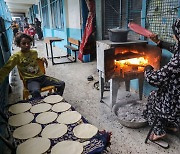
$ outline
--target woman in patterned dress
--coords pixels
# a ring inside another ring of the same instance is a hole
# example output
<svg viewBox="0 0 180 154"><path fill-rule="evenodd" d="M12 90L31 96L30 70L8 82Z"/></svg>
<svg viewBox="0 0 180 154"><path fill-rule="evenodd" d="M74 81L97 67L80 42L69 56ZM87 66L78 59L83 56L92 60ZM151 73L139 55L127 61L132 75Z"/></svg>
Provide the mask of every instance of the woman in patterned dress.
<svg viewBox="0 0 180 154"><path fill-rule="evenodd" d="M157 35L154 34L150 37L152 41L156 43L160 48L166 49L173 53L173 55L168 63L159 70L155 71L153 67L149 65L145 67L145 77L147 82L151 85L158 88L157 89L157 90L152 91L149 96L148 98L148 102L146 106L146 108L143 113L145 119L148 121L149 125L152 125L156 117L158 116L157 122L154 128L152 133L149 138L151 140L156 140L162 138L166 135L166 132L168 129L174 131L178 131L180 127L180 19L176 19L175 23L173 24L172 28L176 42L174 45L170 43L162 41L158 39Z"/></svg>

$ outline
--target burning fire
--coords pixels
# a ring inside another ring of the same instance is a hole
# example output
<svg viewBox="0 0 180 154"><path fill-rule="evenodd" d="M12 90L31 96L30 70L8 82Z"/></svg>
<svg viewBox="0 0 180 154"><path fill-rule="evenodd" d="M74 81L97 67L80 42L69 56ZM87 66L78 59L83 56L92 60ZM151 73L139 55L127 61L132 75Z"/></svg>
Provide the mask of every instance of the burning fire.
<svg viewBox="0 0 180 154"><path fill-rule="evenodd" d="M122 60L119 61L115 60L115 65L117 65L121 67L128 66L136 66L143 67L147 65L148 64L148 60L143 57L139 57L141 58L134 58L130 59Z"/></svg>

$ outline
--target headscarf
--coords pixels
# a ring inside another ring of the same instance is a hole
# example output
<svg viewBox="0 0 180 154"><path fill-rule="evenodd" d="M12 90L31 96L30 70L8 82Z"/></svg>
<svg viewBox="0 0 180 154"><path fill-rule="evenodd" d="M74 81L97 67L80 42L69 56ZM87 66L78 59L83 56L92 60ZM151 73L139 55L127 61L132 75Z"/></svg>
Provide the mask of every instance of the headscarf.
<svg viewBox="0 0 180 154"><path fill-rule="evenodd" d="M175 36L178 41L175 45L174 48L175 51L178 51L180 48L180 18L177 18L172 26L172 29Z"/></svg>

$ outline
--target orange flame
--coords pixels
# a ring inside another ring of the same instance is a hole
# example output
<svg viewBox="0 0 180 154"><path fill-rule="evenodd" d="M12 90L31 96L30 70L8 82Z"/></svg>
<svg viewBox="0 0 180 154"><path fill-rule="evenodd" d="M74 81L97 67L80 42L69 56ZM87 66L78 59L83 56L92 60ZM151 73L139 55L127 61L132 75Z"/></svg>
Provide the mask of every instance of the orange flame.
<svg viewBox="0 0 180 154"><path fill-rule="evenodd" d="M129 66L128 65L143 66L142 67L147 65L148 64L148 60L143 57L139 57L141 58L134 58L130 59L122 60L119 61L115 60L115 65L119 65L120 67L124 67L125 65Z"/></svg>

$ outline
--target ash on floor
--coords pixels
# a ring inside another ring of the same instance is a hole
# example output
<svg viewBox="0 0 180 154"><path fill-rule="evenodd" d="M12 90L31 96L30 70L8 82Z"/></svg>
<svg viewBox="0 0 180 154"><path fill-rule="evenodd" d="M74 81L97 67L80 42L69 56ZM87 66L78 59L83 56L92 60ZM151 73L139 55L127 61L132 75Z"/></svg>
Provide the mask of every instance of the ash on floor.
<svg viewBox="0 0 180 154"><path fill-rule="evenodd" d="M129 101L131 102L127 102L127 104L120 105L118 110L117 111L118 118L125 121L136 122L144 122L146 121L143 117L142 115L143 111L145 108L145 104L143 103L139 103L136 101Z"/></svg>

